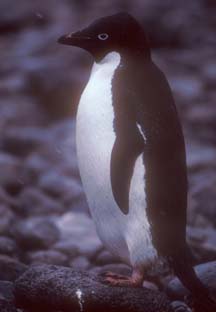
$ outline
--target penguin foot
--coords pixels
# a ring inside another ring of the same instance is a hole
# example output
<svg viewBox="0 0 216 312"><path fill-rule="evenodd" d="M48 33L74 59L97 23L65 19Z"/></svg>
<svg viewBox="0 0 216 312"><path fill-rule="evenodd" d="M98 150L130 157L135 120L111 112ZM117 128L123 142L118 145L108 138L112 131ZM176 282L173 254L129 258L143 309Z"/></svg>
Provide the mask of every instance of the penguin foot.
<svg viewBox="0 0 216 312"><path fill-rule="evenodd" d="M128 276L123 275L119 274L109 271L102 273L101 275L106 278L122 279L125 280L123 279L128 279Z"/></svg>
<svg viewBox="0 0 216 312"><path fill-rule="evenodd" d="M126 276L110 272L105 272L103 275L103 282L111 286L118 287L140 287L142 286L143 278L141 275L135 274L133 273L131 277Z"/></svg>

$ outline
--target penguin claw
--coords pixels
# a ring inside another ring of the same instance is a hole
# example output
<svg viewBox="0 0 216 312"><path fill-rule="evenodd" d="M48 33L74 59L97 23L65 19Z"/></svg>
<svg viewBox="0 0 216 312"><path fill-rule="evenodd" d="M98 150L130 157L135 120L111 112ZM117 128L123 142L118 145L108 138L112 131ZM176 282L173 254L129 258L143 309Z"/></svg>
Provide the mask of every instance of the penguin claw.
<svg viewBox="0 0 216 312"><path fill-rule="evenodd" d="M108 271L107 272L103 272L101 275L105 278L110 278L118 280L128 280L128 278L130 277L119 274Z"/></svg>
<svg viewBox="0 0 216 312"><path fill-rule="evenodd" d="M118 287L135 287L134 283L133 282L130 278L126 279L122 279L122 278L119 279L110 277L106 277L104 280L105 283L111 286Z"/></svg>
<svg viewBox="0 0 216 312"><path fill-rule="evenodd" d="M106 272L102 273L103 280L101 281L108 285L116 287L138 287L141 286L137 284L136 280L135 280L131 277L126 276L118 274L111 272Z"/></svg>

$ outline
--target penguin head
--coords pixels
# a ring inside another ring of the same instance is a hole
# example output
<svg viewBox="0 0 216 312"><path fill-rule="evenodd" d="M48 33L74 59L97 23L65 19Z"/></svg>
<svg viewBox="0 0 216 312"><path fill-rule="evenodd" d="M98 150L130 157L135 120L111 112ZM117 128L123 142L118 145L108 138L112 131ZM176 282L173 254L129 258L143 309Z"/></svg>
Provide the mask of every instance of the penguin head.
<svg viewBox="0 0 216 312"><path fill-rule="evenodd" d="M69 45L76 46L82 48L86 50L94 57L95 61L99 61L108 53L114 51L118 52L121 54L127 52L134 51L138 51L143 52L148 55L149 53L149 49L147 40L144 31L140 25L132 16L127 13L119 13L114 15L103 17L94 21L94 22L87 27L79 31L68 34L60 37L58 40L59 43Z"/></svg>

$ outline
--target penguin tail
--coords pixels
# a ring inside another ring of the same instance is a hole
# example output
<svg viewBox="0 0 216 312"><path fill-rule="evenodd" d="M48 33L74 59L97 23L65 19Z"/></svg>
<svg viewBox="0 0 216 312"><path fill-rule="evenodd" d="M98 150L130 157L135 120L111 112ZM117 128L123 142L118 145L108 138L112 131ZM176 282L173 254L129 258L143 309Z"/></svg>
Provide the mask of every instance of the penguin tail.
<svg viewBox="0 0 216 312"><path fill-rule="evenodd" d="M216 312L216 300L213 299L209 290L202 282L197 276L195 271L192 265L188 259L179 259L181 257L178 257L178 259L172 258L171 263L172 261L172 266L176 275L180 280L184 286L185 287L190 291L194 303L195 311L200 312Z"/></svg>

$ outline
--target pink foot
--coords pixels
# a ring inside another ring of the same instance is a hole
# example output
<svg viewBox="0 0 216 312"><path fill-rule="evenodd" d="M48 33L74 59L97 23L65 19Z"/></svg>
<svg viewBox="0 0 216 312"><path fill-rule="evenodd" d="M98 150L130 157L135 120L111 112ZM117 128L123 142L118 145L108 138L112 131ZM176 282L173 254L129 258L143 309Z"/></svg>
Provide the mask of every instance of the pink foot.
<svg viewBox="0 0 216 312"><path fill-rule="evenodd" d="M130 277L114 273L110 272L107 272L103 274L103 281L107 284L111 286L124 287L140 287L142 286L143 278L143 274L135 272L134 271L131 277Z"/></svg>

